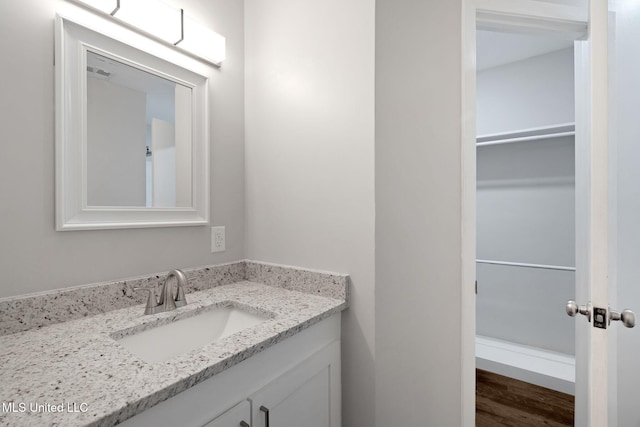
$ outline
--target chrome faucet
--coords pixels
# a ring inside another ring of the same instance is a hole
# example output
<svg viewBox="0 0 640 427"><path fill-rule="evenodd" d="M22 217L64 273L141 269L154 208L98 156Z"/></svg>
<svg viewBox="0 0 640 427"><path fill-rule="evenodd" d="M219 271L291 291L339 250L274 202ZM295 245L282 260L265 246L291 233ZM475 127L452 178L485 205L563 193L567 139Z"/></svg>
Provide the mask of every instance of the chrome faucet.
<svg viewBox="0 0 640 427"><path fill-rule="evenodd" d="M159 300L156 294L156 286L135 288L133 290L144 290L149 292L144 314L154 314L173 310L187 304L184 292L184 288L187 284L187 279L184 273L180 269L176 269L169 272L162 286L162 289ZM175 299L174 296L173 287L170 280L173 276L176 280L176 285L177 289Z"/></svg>

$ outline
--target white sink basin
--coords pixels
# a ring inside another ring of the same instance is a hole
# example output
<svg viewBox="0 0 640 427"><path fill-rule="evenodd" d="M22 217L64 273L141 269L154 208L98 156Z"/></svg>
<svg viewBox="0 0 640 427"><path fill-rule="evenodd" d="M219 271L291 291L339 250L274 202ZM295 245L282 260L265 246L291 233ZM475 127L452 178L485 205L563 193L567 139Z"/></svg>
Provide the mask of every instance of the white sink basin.
<svg viewBox="0 0 640 427"><path fill-rule="evenodd" d="M115 339L129 351L143 360L150 363L157 363L199 348L242 330L264 322L270 317L253 314L233 306L223 306L201 312L196 315L178 320L136 333Z"/></svg>

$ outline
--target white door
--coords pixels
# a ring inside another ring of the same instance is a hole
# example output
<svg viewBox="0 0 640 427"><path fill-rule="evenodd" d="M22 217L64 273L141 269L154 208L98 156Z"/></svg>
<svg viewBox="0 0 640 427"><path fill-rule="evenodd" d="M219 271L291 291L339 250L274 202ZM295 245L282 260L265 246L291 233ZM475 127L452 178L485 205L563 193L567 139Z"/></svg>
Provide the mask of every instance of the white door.
<svg viewBox="0 0 640 427"><path fill-rule="evenodd" d="M638 171L640 152L637 141L640 133L636 111L640 111L636 100L640 92L637 75L637 51L640 22L639 2L632 0L617 0L611 2L592 0L590 4L588 54L590 58L589 143L582 159L589 169L583 169L587 182L586 198L577 196L578 209L582 208L588 212L583 230L588 236L583 283L578 283L578 292L584 300L579 310L590 320L580 319L577 329L576 425L605 426L640 426L640 408L633 396L639 378L633 355L636 350L640 350L640 335L638 330L631 329L636 321L632 311L617 308L640 309L640 298L633 280L638 274L636 255L640 253L637 235L638 225L640 182ZM569 304L566 310L572 314L576 307Z"/></svg>
<svg viewBox="0 0 640 427"><path fill-rule="evenodd" d="M586 321L579 319L576 328L576 425L608 426L608 379L607 375L609 256L609 147L608 124L608 63L607 59L608 21L607 2L589 1L589 40L575 51L582 57L582 73L577 70L576 117L577 126L576 145L576 230L577 246L576 265L577 269L576 293L580 306L571 301L567 305L567 314L574 316L579 313L586 317Z"/></svg>
<svg viewBox="0 0 640 427"><path fill-rule="evenodd" d="M614 191L615 209L610 214L614 219L614 255L610 264L612 282L609 297L609 304L620 309L628 308L640 315L640 262L638 258L640 254L640 121L637 116L640 111L640 57L637 50L640 45L640 2L632 0L616 0L612 5L614 16L610 30L613 48L609 60L611 67L610 110L612 132L611 137L615 148L612 162L615 166L611 180ZM640 405L638 401L638 385L640 381L640 369L637 363L640 353L640 326L630 330L617 325L608 332L614 351L609 353L609 390L611 417L617 418L617 426L640 426Z"/></svg>

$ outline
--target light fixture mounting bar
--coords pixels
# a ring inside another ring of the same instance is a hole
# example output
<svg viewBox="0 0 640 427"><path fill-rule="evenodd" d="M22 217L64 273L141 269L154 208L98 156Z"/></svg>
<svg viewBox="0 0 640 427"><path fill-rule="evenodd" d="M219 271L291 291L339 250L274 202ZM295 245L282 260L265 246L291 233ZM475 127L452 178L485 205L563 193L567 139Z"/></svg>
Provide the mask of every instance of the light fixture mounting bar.
<svg viewBox="0 0 640 427"><path fill-rule="evenodd" d="M180 39L174 43L174 46L176 46L181 42L184 40L184 10L182 7L180 10L180 22L181 30Z"/></svg>
<svg viewBox="0 0 640 427"><path fill-rule="evenodd" d="M116 6L112 12L111 11L110 15L113 16L117 13L121 6L120 4L120 0L117 0L116 2Z"/></svg>

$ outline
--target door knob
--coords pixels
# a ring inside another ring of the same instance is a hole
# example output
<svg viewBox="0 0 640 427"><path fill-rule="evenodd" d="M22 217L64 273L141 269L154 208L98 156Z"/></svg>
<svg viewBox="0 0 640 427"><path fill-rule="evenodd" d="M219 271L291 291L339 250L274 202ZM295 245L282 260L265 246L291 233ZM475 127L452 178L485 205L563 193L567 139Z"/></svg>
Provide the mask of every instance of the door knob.
<svg viewBox="0 0 640 427"><path fill-rule="evenodd" d="M586 305L580 306L573 300L569 300L566 304L566 311L569 316L575 317L577 313L587 316L589 323L591 320L591 313L590 306Z"/></svg>
<svg viewBox="0 0 640 427"><path fill-rule="evenodd" d="M633 311L626 309L622 311L622 313L609 309L609 324L612 320L615 321L621 321L624 326L628 328L633 328L635 325L635 315Z"/></svg>

